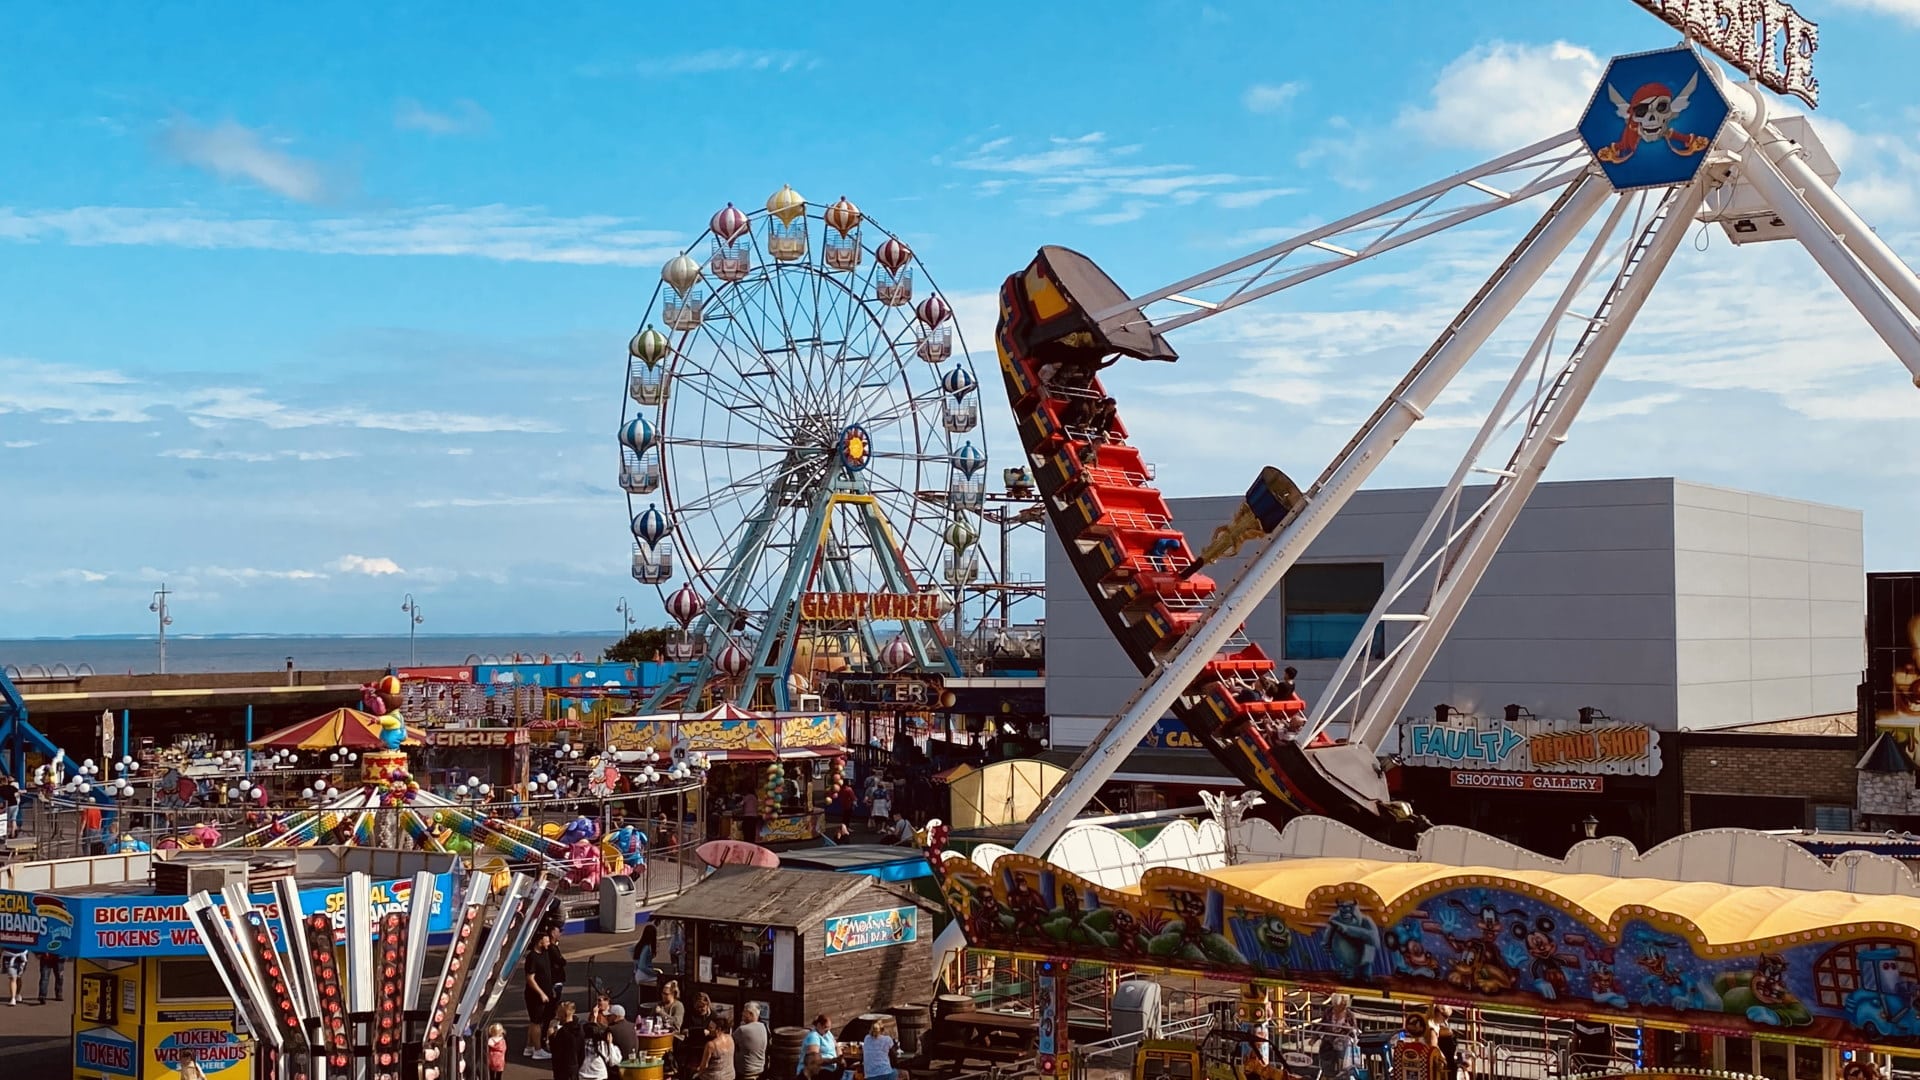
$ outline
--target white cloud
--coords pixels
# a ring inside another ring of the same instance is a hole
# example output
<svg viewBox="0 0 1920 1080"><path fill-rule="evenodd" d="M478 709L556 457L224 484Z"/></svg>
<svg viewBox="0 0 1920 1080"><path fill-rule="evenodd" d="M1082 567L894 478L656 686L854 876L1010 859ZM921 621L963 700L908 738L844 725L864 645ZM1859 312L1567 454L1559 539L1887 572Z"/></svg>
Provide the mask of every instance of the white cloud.
<svg viewBox="0 0 1920 1080"><path fill-rule="evenodd" d="M405 572L393 559L385 557L372 557L352 554L341 557L330 564L330 568L341 573L378 577L399 575Z"/></svg>
<svg viewBox="0 0 1920 1080"><path fill-rule="evenodd" d="M1505 151L1572 128L1595 89L1604 65L1591 50L1562 40L1543 45L1496 42L1477 47L1446 65L1435 81L1428 106L1404 109L1397 120L1400 127L1433 144Z"/></svg>
<svg viewBox="0 0 1920 1080"><path fill-rule="evenodd" d="M23 449L41 445L40 441L32 440L11 440L1 444L7 449Z"/></svg>
<svg viewBox="0 0 1920 1080"><path fill-rule="evenodd" d="M977 142L952 161L935 160L968 172L993 174L975 184L976 193L992 197L1011 191L1018 193L1027 209L1052 216L1076 215L1091 224L1108 225L1135 221L1163 205L1190 205L1211 195L1235 195L1259 179L1228 173L1206 173L1191 165L1143 163L1139 158L1141 145L1111 145L1104 131L1069 137L1053 136L1042 146L1020 146L1009 136Z"/></svg>
<svg viewBox="0 0 1920 1080"><path fill-rule="evenodd" d="M120 372L0 356L0 413L40 413L57 422L147 423L158 419L164 409L183 415L197 427L210 428L229 423L254 423L276 430L329 427L443 435L506 433L554 433L563 430L558 424L524 416L472 414L453 411L406 411L353 404L307 407L272 399L258 388L207 386L182 388L140 381ZM247 451L165 450L161 455L190 460L258 461L279 458L312 461L348 456L343 451L282 451L265 458Z"/></svg>
<svg viewBox="0 0 1920 1080"><path fill-rule="evenodd" d="M665 77L733 71L754 71L780 73L815 69L821 65L820 59L806 52L774 50L713 49L687 54L644 60L633 65L633 72L644 76Z"/></svg>
<svg viewBox="0 0 1920 1080"><path fill-rule="evenodd" d="M1834 0L1838 6L1890 17L1915 26L1920 26L1920 0Z"/></svg>
<svg viewBox="0 0 1920 1080"><path fill-rule="evenodd" d="M160 456L184 460L262 463L277 461L329 461L359 456L355 451L279 450L269 451L209 450L194 448L172 448L161 451Z"/></svg>
<svg viewBox="0 0 1920 1080"><path fill-rule="evenodd" d="M434 135L469 134L488 130L493 122L487 111L477 103L468 99L457 99L445 110L432 109L411 98L403 98L397 103L394 122L397 129L423 132Z"/></svg>
<svg viewBox="0 0 1920 1080"><path fill-rule="evenodd" d="M449 448L445 451L448 456L469 456L473 454L473 449L469 447L458 447L456 448Z"/></svg>
<svg viewBox="0 0 1920 1080"><path fill-rule="evenodd" d="M582 496L534 495L495 495L491 496L471 496L436 498L416 501L410 504L411 508L420 509L546 506L599 503L605 501Z"/></svg>
<svg viewBox="0 0 1920 1080"><path fill-rule="evenodd" d="M274 250L326 255L474 257L498 261L654 267L680 252L677 233L642 228L635 220L613 216L556 217L537 209L495 205L471 208L427 207L359 217L304 218L238 217L198 209L89 206L34 210L0 207L0 241L65 243L77 246L131 246L218 250Z"/></svg>
<svg viewBox="0 0 1920 1080"><path fill-rule="evenodd" d="M1286 187L1268 188L1224 193L1214 196L1214 203L1224 209L1241 209L1257 207L1275 198L1300 194L1303 189Z"/></svg>
<svg viewBox="0 0 1920 1080"><path fill-rule="evenodd" d="M244 180L296 201L310 203L322 201L329 195L329 187L318 165L270 146L259 132L229 120L208 127L183 118L174 120L164 129L160 142L164 151L178 161L213 173L225 180Z"/></svg>
<svg viewBox="0 0 1920 1080"><path fill-rule="evenodd" d="M1294 101L1305 89L1305 84L1296 80L1275 84L1255 84L1248 87L1242 98L1243 106L1249 111L1257 113L1272 113L1282 111Z"/></svg>

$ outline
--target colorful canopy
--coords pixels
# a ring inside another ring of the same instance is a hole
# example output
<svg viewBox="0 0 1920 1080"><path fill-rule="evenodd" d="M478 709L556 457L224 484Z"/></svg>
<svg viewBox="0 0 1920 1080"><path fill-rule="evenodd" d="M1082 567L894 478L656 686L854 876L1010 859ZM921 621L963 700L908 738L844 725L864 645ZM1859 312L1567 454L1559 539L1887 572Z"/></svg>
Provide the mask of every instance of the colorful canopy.
<svg viewBox="0 0 1920 1080"><path fill-rule="evenodd" d="M377 750L385 747L380 737L381 718L360 710L349 708L337 708L318 716L289 726L252 741L250 747L256 750L269 749L326 750L339 747L355 750ZM408 725L404 745L424 745L425 735L417 728Z"/></svg>

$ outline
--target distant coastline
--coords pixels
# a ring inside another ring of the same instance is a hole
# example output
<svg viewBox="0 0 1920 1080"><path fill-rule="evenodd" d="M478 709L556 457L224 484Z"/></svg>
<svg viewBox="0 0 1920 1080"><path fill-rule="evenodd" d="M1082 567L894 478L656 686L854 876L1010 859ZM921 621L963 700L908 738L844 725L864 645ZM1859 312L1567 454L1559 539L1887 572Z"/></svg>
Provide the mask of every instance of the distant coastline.
<svg viewBox="0 0 1920 1080"><path fill-rule="evenodd" d="M515 655L549 658L556 661L576 655L590 663L619 638L617 630L571 632L419 635L414 639L392 635L242 634L168 635L167 672L186 674L283 670L290 657L296 668L314 670L353 670L408 666L439 666L500 662ZM90 635L86 636L0 639L0 665L29 673L34 667L50 671L62 664L68 672L79 672L83 665L96 674L147 674L159 670L157 641L150 635Z"/></svg>

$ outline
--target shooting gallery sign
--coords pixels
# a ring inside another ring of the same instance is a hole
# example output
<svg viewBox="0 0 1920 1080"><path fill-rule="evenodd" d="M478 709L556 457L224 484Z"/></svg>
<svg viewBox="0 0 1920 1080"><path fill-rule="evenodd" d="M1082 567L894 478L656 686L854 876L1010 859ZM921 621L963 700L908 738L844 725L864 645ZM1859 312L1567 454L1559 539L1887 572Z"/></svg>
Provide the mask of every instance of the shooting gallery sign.
<svg viewBox="0 0 1920 1080"><path fill-rule="evenodd" d="M1492 771L1512 773L1655 776L1661 768L1658 732L1644 724L1586 723L1535 720L1451 719L1445 722L1411 718L1402 722L1399 758L1404 765L1476 772Z"/></svg>

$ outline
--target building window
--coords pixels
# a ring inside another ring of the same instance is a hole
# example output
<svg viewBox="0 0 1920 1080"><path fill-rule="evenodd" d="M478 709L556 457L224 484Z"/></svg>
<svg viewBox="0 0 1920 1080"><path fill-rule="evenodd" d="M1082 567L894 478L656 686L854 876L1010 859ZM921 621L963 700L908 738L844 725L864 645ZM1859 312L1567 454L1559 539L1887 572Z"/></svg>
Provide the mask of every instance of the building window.
<svg viewBox="0 0 1920 1080"><path fill-rule="evenodd" d="M1843 805L1816 805L1812 808L1813 818L1812 824L1814 829L1825 832L1846 832L1853 828L1851 807Z"/></svg>
<svg viewBox="0 0 1920 1080"><path fill-rule="evenodd" d="M1384 590L1384 565L1379 563L1298 564L1287 573L1284 585L1284 653L1288 660L1338 659L1345 655ZM1375 627L1371 650L1374 660L1385 657L1384 625Z"/></svg>

